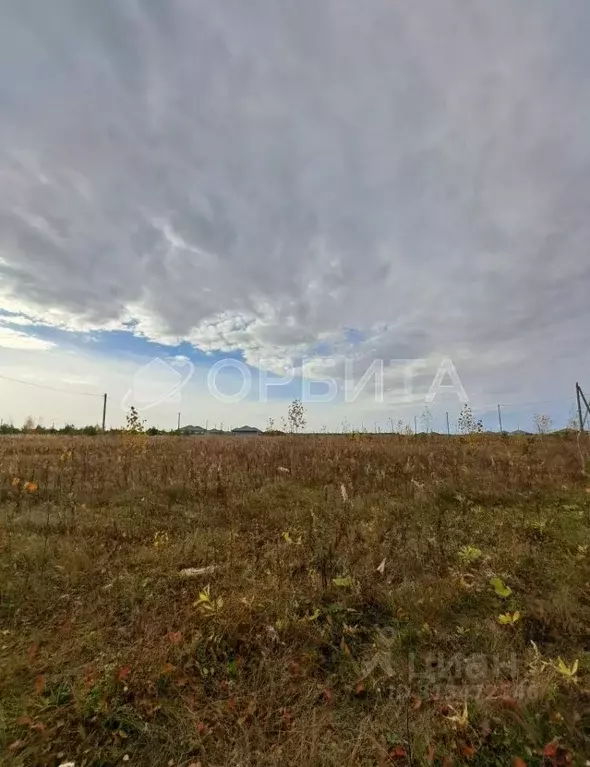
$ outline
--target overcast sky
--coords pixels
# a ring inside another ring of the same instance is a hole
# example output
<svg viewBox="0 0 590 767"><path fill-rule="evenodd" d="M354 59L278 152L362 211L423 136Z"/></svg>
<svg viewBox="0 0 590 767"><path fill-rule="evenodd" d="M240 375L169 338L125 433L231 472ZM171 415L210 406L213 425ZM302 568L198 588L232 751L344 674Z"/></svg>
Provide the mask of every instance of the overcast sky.
<svg viewBox="0 0 590 767"><path fill-rule="evenodd" d="M77 0L0 0L0 310L0 375L76 391L125 393L140 368L153 357L185 355L200 372L225 355L246 362L254 373L305 363L341 379L345 357L365 367L374 359L424 359L430 381L441 358L452 358L475 409L510 402L516 420L524 416L524 403L537 401L558 420L567 416L576 379L590 387L590 215L590 5L587 0L424 0L418 4L391 0ZM0 380L0 417L95 421L94 400L80 395L58 405L52 393ZM397 418L390 406L361 401L318 410L317 423ZM224 409L194 376L183 391L189 421L223 420ZM227 421L266 420L267 410L250 398L228 414ZM175 400L160 417L165 423L180 406ZM399 412L404 419L419 411L416 405Z"/></svg>

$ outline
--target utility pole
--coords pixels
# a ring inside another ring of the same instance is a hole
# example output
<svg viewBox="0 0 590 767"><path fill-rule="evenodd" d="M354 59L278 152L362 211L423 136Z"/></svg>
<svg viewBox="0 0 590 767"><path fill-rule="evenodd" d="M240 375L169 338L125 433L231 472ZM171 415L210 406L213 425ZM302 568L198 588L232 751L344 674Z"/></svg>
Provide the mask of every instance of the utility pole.
<svg viewBox="0 0 590 767"><path fill-rule="evenodd" d="M503 431L502 417L501 410L501 405L499 404L497 405L499 421L500 432L502 433Z"/></svg>
<svg viewBox="0 0 590 767"><path fill-rule="evenodd" d="M414 433L416 436L417 432L417 417L418 416L414 415Z"/></svg>
<svg viewBox="0 0 590 767"><path fill-rule="evenodd" d="M590 412L590 406L583 393L581 388L576 381L576 391L578 410L580 428L580 432L585 430L585 422L587 417ZM586 413L582 416L582 402L585 404Z"/></svg>
<svg viewBox="0 0 590 767"><path fill-rule="evenodd" d="M447 435L450 436L450 429L449 418L449 414L447 410L446 415L446 421L447 431Z"/></svg>
<svg viewBox="0 0 590 767"><path fill-rule="evenodd" d="M106 430L106 420L107 400L108 398L107 393L104 393L103 398L103 403L102 424L102 431L105 432Z"/></svg>
<svg viewBox="0 0 590 767"><path fill-rule="evenodd" d="M176 415L178 415L177 424L177 430L180 431L181 425L181 414L180 412Z"/></svg>

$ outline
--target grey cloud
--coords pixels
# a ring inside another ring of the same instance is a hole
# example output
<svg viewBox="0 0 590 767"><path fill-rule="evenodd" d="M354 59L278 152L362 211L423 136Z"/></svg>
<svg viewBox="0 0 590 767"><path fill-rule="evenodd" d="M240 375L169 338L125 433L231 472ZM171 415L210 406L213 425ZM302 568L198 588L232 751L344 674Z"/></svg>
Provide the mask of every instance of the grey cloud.
<svg viewBox="0 0 590 767"><path fill-rule="evenodd" d="M369 340L356 351L362 357L427 356L468 350L475 372L496 356L504 378L522 374L523 360L536 372L542 357L572 361L588 339L590 159L589 51L586 43L590 9L584 0L535 2L440 0L408 5L386 0L273 1L135 0L55 0L50 4L11 0L3 4L0 34L0 287L43 310L56 307L96 327L136 316L142 329L155 337L182 337L279 357L301 354L318 337L337 339L345 326L364 330ZM245 330L222 325L229 318L250 318Z"/></svg>

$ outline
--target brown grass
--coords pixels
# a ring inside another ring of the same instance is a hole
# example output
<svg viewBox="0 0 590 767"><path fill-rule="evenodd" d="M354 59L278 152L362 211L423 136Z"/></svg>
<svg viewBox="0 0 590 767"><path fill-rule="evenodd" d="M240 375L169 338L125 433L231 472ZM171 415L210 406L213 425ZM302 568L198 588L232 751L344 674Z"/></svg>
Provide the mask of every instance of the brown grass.
<svg viewBox="0 0 590 767"><path fill-rule="evenodd" d="M255 439L146 437L140 435L117 438L3 437L0 445L0 760L10 765L175 765L179 766L457 764L508 765L518 756L528 765L582 763L590 752L590 496L576 438L264 437ZM179 578L182 568L216 565L215 571L192 580ZM495 575L513 591L502 599L489 583ZM580 662L573 680L557 668L559 656L567 666ZM521 613L514 626L499 624L498 615Z"/></svg>

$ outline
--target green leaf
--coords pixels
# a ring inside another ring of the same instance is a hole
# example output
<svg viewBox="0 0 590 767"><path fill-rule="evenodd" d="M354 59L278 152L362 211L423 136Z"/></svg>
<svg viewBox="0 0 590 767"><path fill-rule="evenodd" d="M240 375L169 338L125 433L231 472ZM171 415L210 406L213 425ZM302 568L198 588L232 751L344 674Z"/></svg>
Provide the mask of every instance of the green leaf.
<svg viewBox="0 0 590 767"><path fill-rule="evenodd" d="M504 584L501 578L497 577L490 578L490 585L494 588L496 595L502 598L508 598L512 593L512 589Z"/></svg>

